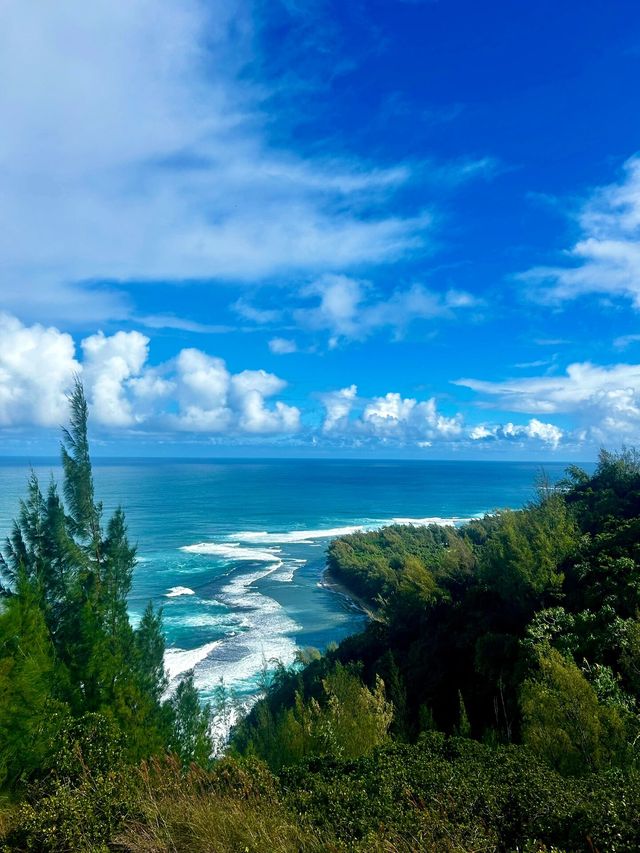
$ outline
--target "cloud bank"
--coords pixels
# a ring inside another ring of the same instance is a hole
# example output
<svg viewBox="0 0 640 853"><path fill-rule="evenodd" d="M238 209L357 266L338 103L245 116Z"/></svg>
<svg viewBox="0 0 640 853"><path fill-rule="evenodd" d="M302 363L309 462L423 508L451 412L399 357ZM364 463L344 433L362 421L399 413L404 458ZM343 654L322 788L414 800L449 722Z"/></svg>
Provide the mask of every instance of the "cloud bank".
<svg viewBox="0 0 640 853"><path fill-rule="evenodd" d="M320 396L325 412L322 431L331 437L342 437L357 443L374 441L384 445L430 447L435 443L458 447L500 441L538 444L557 449L565 435L563 430L552 424L533 419L521 426L513 423L466 426L461 412L449 417L438 411L436 398L421 401L393 392L367 400L359 400L356 386L352 385Z"/></svg>
<svg viewBox="0 0 640 853"><path fill-rule="evenodd" d="M459 379L455 384L469 388L483 396L484 404L509 411L536 414L570 414L576 422L576 433L579 438L618 445L624 441L636 442L640 433L640 364L622 364L602 366L584 362L570 364L564 374L523 378L495 382L472 379Z"/></svg>
<svg viewBox="0 0 640 853"><path fill-rule="evenodd" d="M300 412L296 407L271 399L286 388L286 381L263 370L244 370L234 375L223 361L194 348L184 349L173 359L155 366L149 365L149 338L137 331L120 331L108 337L101 332L81 340L82 361L77 359L74 341L69 334L38 325L26 326L8 315L0 315L0 335L4 343L0 355L0 426L56 426L66 421L68 414L67 394L77 374L85 384L93 423L108 430L139 429L237 436L291 434L299 430Z"/></svg>
<svg viewBox="0 0 640 853"><path fill-rule="evenodd" d="M558 426L533 418L527 423L467 425L461 412L446 414L439 409L435 396L422 400L393 391L373 397L359 397L356 384L312 396L305 411L279 398L287 391L287 381L263 369L246 369L233 373L224 360L192 347L183 349L172 359L152 364L150 338L138 331L119 331L109 336L100 331L81 340L77 348L71 335L52 326L26 325L8 314L0 314L0 335L4 343L0 353L0 428L56 427L68 417L67 395L78 375L85 385L93 427L106 436L149 434L164 436L188 433L206 441L210 436L236 443L264 436L294 438L296 442L313 446L320 440L327 446L354 447L366 446L427 448L432 446L463 447L495 441L528 441L556 449L566 436ZM607 398L629 417L640 417L638 403L613 392ZM460 382L487 393L507 393L496 384L465 380ZM530 394L530 379L505 385L512 396ZM318 427L312 425L319 413L313 399L319 400L324 414ZM517 400L511 407L527 409L527 404Z"/></svg>

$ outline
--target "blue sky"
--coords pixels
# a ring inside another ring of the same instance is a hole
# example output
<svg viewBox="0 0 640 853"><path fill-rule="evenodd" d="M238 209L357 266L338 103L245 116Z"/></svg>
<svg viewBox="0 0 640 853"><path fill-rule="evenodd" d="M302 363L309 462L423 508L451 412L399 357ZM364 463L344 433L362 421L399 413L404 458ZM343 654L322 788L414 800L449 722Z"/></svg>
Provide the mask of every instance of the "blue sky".
<svg viewBox="0 0 640 853"><path fill-rule="evenodd" d="M0 332L0 432L4 454L52 452L65 414L65 396L74 375L81 374L90 400L95 444L102 454L187 455L250 454L415 456L421 458L593 458L599 447L638 443L640 428L640 8L636 2L364 2L277 0L228 4L185 0L42 4L14 0L0 10L0 182Z"/></svg>

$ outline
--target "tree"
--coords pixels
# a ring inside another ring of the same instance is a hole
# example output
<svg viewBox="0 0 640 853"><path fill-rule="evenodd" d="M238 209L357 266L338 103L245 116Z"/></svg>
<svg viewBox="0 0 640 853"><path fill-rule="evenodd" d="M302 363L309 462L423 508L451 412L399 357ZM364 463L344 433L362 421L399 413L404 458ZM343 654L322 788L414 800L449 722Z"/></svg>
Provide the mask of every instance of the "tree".
<svg viewBox="0 0 640 853"><path fill-rule="evenodd" d="M3 753L4 776L12 779L12 755L23 749L25 774L45 760L39 732L50 715L43 709L58 703L76 718L95 713L123 735L124 756L133 761L161 752L187 732L196 732L191 756L207 758L198 727L203 718L197 707L197 694L191 680L184 683L174 706L163 701L167 683L163 660L164 648L161 613L149 605L136 632L130 625L127 600L135 566L135 549L129 542L124 512L118 507L104 528L102 505L95 500L88 436L88 408L81 383L77 381L69 398L71 413L69 429L63 431L62 449L64 503L53 481L44 495L34 473L29 479L26 499L22 502L0 565L2 588L6 603L0 621L0 687L6 686L0 699L0 729L7 732L7 743L14 745Z"/></svg>
<svg viewBox="0 0 640 853"><path fill-rule="evenodd" d="M568 775L578 775L598 769L605 763L611 762L624 749L625 739L624 722L618 710L599 703L597 693L573 661L566 659L555 649L547 648L542 651L539 661L540 671L538 677L525 681L521 694L521 706L523 718L523 741L557 770Z"/></svg>
<svg viewBox="0 0 640 853"><path fill-rule="evenodd" d="M55 658L54 651L41 606L40 593L34 581L28 578L26 571L20 569L15 577L14 594L8 599L0 616L0 785L14 785L48 764L56 748L56 732L68 715L68 708L54 699L56 679Z"/></svg>
<svg viewBox="0 0 640 853"><path fill-rule="evenodd" d="M211 734L211 713L209 705L201 705L191 670L180 683L169 701L172 718L172 730L169 741L169 748L178 755L184 767L187 768L192 762L204 767L210 763L214 746Z"/></svg>
<svg viewBox="0 0 640 853"><path fill-rule="evenodd" d="M491 590L496 592L504 602L514 606L520 619L523 612L531 611L557 596L563 581L562 563L576 546L577 538L573 521L568 512L562 496L554 493L539 504L520 512L506 511L500 514L500 522L485 542L480 556L480 578Z"/></svg>

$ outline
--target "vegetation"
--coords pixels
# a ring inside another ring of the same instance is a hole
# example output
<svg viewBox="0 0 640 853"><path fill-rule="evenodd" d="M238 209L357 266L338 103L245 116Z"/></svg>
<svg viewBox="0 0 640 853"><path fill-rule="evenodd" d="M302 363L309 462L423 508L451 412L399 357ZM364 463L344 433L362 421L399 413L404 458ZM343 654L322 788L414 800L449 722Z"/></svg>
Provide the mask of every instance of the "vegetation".
<svg viewBox="0 0 640 853"><path fill-rule="evenodd" d="M4 596L0 616L0 850L67 851L523 851L634 851L640 848L640 617L640 459L632 452L602 454L593 476L571 467L559 489L544 488L535 502L521 511L502 511L459 528L397 526L337 539L329 548L329 571L376 609L377 618L362 632L323 654L305 653L293 668L277 667L261 699L235 727L224 757L212 760L211 710L202 706L190 676L167 695L161 613L149 606L136 630L130 625L126 606L135 560L121 509L104 525L101 505L95 501L87 440L87 409L80 385L71 397L71 425L63 440L63 499L53 483L44 493L32 475L1 565Z"/></svg>
<svg viewBox="0 0 640 853"><path fill-rule="evenodd" d="M137 631L131 627L126 606L135 564L135 550L128 542L124 513L118 508L104 527L102 505L95 500L87 433L87 405L79 382L70 398L71 425L63 434L62 457L64 475L62 499L53 481L44 493L34 473L29 479L28 490L0 560L2 602L0 606L0 788L10 800L27 797L18 814L26 827L44 819L48 808L54 812L75 802L79 814L89 820L91 799L97 796L100 832L107 836L116 814L125 813L110 800L122 767L173 749L185 764L195 758L205 760L211 755L207 709L188 699L195 691L189 679L179 686L174 699L165 700L164 644L161 613L149 605ZM37 791L37 807L27 801ZM88 785L92 796L78 795Z"/></svg>

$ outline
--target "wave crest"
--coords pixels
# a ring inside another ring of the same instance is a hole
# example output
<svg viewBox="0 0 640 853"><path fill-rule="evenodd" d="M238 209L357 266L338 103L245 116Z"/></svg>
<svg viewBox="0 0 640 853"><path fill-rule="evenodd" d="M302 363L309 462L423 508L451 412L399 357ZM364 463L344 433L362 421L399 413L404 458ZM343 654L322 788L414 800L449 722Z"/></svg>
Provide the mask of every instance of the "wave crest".
<svg viewBox="0 0 640 853"><path fill-rule="evenodd" d="M175 586L170 589L166 594L165 592L165 597L170 598L182 596L188 596L195 595L195 592L191 589L187 587L181 586Z"/></svg>
<svg viewBox="0 0 640 853"><path fill-rule="evenodd" d="M280 549L264 549L242 548L239 542L219 543L211 543L204 542L183 546L179 549L185 552L218 557L223 560L234 561L270 562L277 563L281 562Z"/></svg>
<svg viewBox="0 0 640 853"><path fill-rule="evenodd" d="M175 678L179 675L192 669L198 664L207 658L213 649L220 645L220 641L213 641L195 649L190 650L186 650L178 648L170 648L165 651L164 661L165 667L171 679Z"/></svg>

